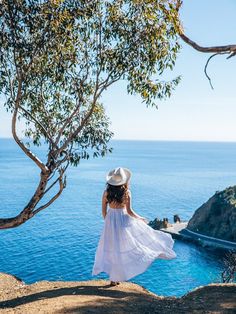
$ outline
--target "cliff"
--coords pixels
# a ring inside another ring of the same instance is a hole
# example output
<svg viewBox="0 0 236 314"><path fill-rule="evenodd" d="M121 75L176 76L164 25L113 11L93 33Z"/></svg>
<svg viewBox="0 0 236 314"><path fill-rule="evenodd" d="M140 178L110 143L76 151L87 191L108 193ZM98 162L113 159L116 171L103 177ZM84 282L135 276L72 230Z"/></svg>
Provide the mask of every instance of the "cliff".
<svg viewBox="0 0 236 314"><path fill-rule="evenodd" d="M209 200L196 210L193 216L190 220L187 226L187 229L196 232L209 236L230 241L236 242L236 186L235 186L224 189L225 190L215 193Z"/></svg>
<svg viewBox="0 0 236 314"><path fill-rule="evenodd" d="M116 314L133 313L138 314L163 313L167 314L202 313L235 313L236 305L236 284L212 284L204 287L200 287L180 298L158 296L148 291L139 285L128 282L126 282L114 287L110 286L108 281L100 280L77 282L54 282L42 281L30 285L26 285L16 278L6 274L0 273L0 313L25 313L29 314L42 313L53 313L62 314L66 313L95 314Z"/></svg>

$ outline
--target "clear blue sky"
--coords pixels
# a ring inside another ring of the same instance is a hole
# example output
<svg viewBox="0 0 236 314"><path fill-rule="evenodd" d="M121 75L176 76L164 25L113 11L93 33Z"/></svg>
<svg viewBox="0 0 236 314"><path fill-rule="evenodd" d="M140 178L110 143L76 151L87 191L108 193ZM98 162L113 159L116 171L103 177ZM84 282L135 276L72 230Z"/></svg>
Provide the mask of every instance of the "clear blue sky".
<svg viewBox="0 0 236 314"><path fill-rule="evenodd" d="M212 91L203 71L206 61L209 56L196 51L182 42L182 49L179 55L173 76L182 75L182 81L170 99L158 103L159 109L151 108L146 108L139 97L127 95L125 82L118 83L109 89L103 97L103 102L111 119L113 131L116 139L169 140L219 141L236 141L236 57L226 60L225 56L218 56L211 61L208 68L214 87ZM236 0L183 0L184 5L181 12L182 20L186 34L201 45L218 45L236 43ZM0 137L10 137L10 117L0 107Z"/></svg>

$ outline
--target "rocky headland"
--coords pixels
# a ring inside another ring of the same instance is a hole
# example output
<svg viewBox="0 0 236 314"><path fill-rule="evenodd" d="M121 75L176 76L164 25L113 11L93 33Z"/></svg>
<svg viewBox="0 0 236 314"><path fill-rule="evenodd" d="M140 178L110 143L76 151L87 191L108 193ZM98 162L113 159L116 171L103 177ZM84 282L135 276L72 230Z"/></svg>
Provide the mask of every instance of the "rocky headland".
<svg viewBox="0 0 236 314"><path fill-rule="evenodd" d="M28 285L11 275L0 273L0 313L17 313L32 314L53 313L62 314L66 313L95 314L121 314L128 313L141 314L162 313L166 314L219 313L235 313L236 305L236 284L213 284L197 288L180 298L159 296L152 293L140 286L129 282L125 282L113 287L109 285L109 281L103 280L99 280L76 282L55 282L43 281Z"/></svg>
<svg viewBox="0 0 236 314"><path fill-rule="evenodd" d="M234 187L229 187L222 191L218 191L205 203L196 210L193 216L190 220L187 225L187 229L208 236L229 241L236 242L236 186L232 186Z"/></svg>

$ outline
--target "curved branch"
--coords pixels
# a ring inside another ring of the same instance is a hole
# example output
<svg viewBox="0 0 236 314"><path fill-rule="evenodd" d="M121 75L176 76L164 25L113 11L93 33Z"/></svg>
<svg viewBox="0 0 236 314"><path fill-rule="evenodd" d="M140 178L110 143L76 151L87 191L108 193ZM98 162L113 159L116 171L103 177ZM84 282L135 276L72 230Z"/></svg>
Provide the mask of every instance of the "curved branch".
<svg viewBox="0 0 236 314"><path fill-rule="evenodd" d="M58 177L48 188L44 191L44 196L60 179L60 177Z"/></svg>
<svg viewBox="0 0 236 314"><path fill-rule="evenodd" d="M215 46L205 47L201 46L192 40L183 33L180 33L179 35L185 43L186 43L192 47L196 50L205 53L215 53L209 57L206 63L204 68L204 72L207 78L212 89L214 89L211 79L207 72L207 68L211 59L216 56L219 55L225 54L229 54L230 55L226 58L228 59L236 55L236 44L234 45Z"/></svg>
<svg viewBox="0 0 236 314"><path fill-rule="evenodd" d="M48 181L49 174L46 174L42 172L40 176L40 181L36 190L34 194L28 203L25 207L17 216L9 218L1 218L0 221L0 229L4 229L13 228L18 226L22 224L26 221L33 217L33 210L37 205L42 198Z"/></svg>
<svg viewBox="0 0 236 314"><path fill-rule="evenodd" d="M207 72L207 68L211 59L218 55L226 54L226 52L222 52L224 53L216 53L210 56L208 59L204 68L204 72L209 82L212 89L214 89L213 85L212 84L211 79Z"/></svg>
<svg viewBox="0 0 236 314"><path fill-rule="evenodd" d="M183 41L194 48L195 50L206 53L225 53L232 54L227 58L234 56L236 53L236 44L225 45L221 46L211 46L207 47L201 46L192 40L183 33L180 33L179 35Z"/></svg>
<svg viewBox="0 0 236 314"><path fill-rule="evenodd" d="M15 217L9 218L4 218L0 219L0 229L6 229L13 228L19 226L29 219L30 219L32 214L30 213L21 213Z"/></svg>
<svg viewBox="0 0 236 314"><path fill-rule="evenodd" d="M43 194L44 196L59 180L60 182L60 180L66 171L69 165L69 161L68 161L66 166L62 168L59 170L60 174L60 176L46 189Z"/></svg>
<svg viewBox="0 0 236 314"><path fill-rule="evenodd" d="M212 58L219 54L220 53L216 53L212 55L208 58L208 59L204 68L204 72L207 78L212 89L214 89L213 85L212 84L211 79L207 72L207 68L209 63Z"/></svg>
<svg viewBox="0 0 236 314"><path fill-rule="evenodd" d="M19 138L17 135L16 130L16 126L17 112L18 112L16 108L13 114L12 123L12 133L13 137L16 142L28 157L36 163L36 164L44 173L49 171L48 167L35 155L29 150Z"/></svg>
<svg viewBox="0 0 236 314"><path fill-rule="evenodd" d="M191 39L186 35L185 34L183 28L181 24L181 19L179 15L179 12L183 3L183 1L181 0L177 0L176 7L176 11L178 12L178 16L177 21L175 21L178 26L178 31L179 35L183 41L192 47L196 50L200 52L207 53L215 53L217 54L222 53L226 53L231 55L227 58L230 58L236 55L236 44L223 45L219 46L211 46L205 47L207 46L202 46L197 43Z"/></svg>
<svg viewBox="0 0 236 314"><path fill-rule="evenodd" d="M230 55L226 58L228 59L236 55L236 44L223 45L219 46L207 46L209 47L202 46L197 43L184 34L184 31L180 21L180 17L177 18L178 31L180 38L187 44L196 50L200 52L207 53L214 53L208 59L206 63L204 68L204 72L207 78L212 89L214 89L212 84L211 79L207 72L207 68L211 59L217 55L222 54L228 54ZM182 0L177 0L177 2L176 9L178 13L182 5Z"/></svg>
<svg viewBox="0 0 236 314"><path fill-rule="evenodd" d="M22 80L23 79L19 78L18 89L15 103L15 107L12 118L12 133L13 137L16 142L28 157L36 163L36 164L44 173L49 171L49 170L45 164L39 160L39 158L32 153L23 143L19 138L16 131L16 125L18 110L20 105L21 93L22 84Z"/></svg>
<svg viewBox="0 0 236 314"><path fill-rule="evenodd" d="M61 176L57 179L59 179L59 191L45 204L36 209L32 212L32 216L36 215L39 212L51 205L61 194L66 185L66 179L65 177L64 182L62 176Z"/></svg>

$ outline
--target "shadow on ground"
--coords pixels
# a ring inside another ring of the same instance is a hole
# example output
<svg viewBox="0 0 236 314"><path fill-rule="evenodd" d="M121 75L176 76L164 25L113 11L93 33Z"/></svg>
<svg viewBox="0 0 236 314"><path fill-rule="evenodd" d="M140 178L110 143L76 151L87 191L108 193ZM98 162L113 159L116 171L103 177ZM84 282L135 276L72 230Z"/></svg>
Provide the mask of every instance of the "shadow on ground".
<svg viewBox="0 0 236 314"><path fill-rule="evenodd" d="M102 280L98 281L84 282L79 283L59 282L42 282L31 285L26 285L13 291L6 293L0 302L0 313L14 313L14 309L19 313L35 313L39 308L41 313L56 313L60 314L67 313L79 313L83 314L96 313L109 314L114 313L118 314L129 313L141 314L156 313L174 314L191 313L236 313L236 284L228 285L211 285L199 288L180 298L168 297L159 297L151 293L139 286L131 283L123 283L115 287L111 287L107 281Z"/></svg>

